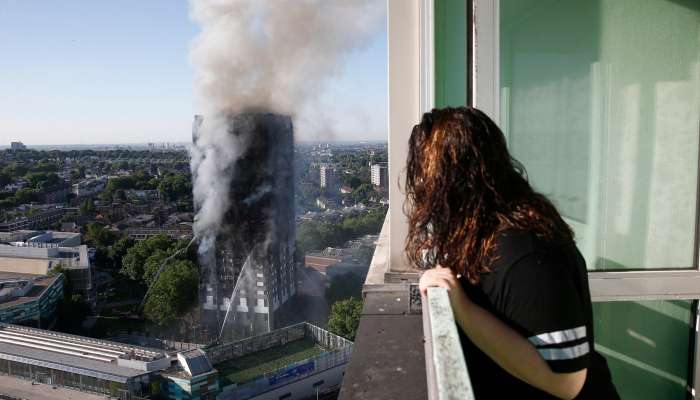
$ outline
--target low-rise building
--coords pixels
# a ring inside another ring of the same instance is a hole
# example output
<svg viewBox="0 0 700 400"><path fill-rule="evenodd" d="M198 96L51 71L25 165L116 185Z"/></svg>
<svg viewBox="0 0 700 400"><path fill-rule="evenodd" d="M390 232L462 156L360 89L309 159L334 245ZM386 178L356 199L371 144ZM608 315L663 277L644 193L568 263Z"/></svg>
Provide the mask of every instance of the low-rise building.
<svg viewBox="0 0 700 400"><path fill-rule="evenodd" d="M130 399L147 396L151 390L149 383L158 377L158 372L170 367L170 358L160 350L145 348L33 328L7 324L0 324L0 374L8 375L31 380L38 383L67 387L82 391L98 393L121 399Z"/></svg>
<svg viewBox="0 0 700 400"><path fill-rule="evenodd" d="M0 232L11 232L21 230L45 229L57 222L68 212L75 210L67 208L49 206L51 207L43 207L37 212L34 215L19 217L13 220L0 223Z"/></svg>
<svg viewBox="0 0 700 400"><path fill-rule="evenodd" d="M29 325L40 327L49 325L54 318L58 302L63 296L64 278L61 273L53 276L0 272L0 322L7 323Z"/></svg>
<svg viewBox="0 0 700 400"><path fill-rule="evenodd" d="M105 188L107 181L104 177L97 177L96 178L86 179L75 184L73 184L72 189L73 192L78 198L83 197L95 195L101 192Z"/></svg>
<svg viewBox="0 0 700 400"><path fill-rule="evenodd" d="M0 234L0 240L4 239L6 243L0 243L0 272L40 275L48 275L58 270L64 273L71 283L74 290L88 300L92 299L92 273L87 246L81 244L81 234L71 232L41 231L18 231L9 233Z"/></svg>
<svg viewBox="0 0 700 400"><path fill-rule="evenodd" d="M200 400L215 399L219 391L218 371L214 369L203 350L197 349L177 353L177 364L161 373L163 380L162 388L164 397L174 400Z"/></svg>

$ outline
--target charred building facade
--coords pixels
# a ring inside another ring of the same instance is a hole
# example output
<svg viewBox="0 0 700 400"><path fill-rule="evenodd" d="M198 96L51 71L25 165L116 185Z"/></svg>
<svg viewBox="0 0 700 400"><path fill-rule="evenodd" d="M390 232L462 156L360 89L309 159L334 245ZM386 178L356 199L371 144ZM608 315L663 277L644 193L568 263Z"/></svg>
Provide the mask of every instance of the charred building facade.
<svg viewBox="0 0 700 400"><path fill-rule="evenodd" d="M229 186L229 205L214 245L207 254L201 254L200 295L201 319L208 338L232 339L251 336L275 329L275 312L294 295L296 290L295 263L294 175L293 170L293 131L291 119L287 116L261 112L249 112L228 116L226 120L228 134L236 136L245 147L243 153L227 167L231 180ZM196 115L193 127L193 139L196 143L205 120Z"/></svg>

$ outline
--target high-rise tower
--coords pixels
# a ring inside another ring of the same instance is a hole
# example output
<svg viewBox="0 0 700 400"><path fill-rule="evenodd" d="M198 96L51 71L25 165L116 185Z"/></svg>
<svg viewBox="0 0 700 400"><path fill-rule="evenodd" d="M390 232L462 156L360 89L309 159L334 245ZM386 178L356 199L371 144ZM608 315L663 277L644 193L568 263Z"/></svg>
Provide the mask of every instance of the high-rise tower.
<svg viewBox="0 0 700 400"><path fill-rule="evenodd" d="M214 245L208 253L201 256L200 296L202 321L211 339L222 331L221 339L244 337L266 332L275 327L274 313L295 294L295 266L294 262L295 240L293 152L293 131L291 119L287 116L261 112L247 112L226 117L228 134L237 136L237 142L244 143L245 148L240 157L226 167L231 179L229 186L229 205ZM196 145L204 120L197 115L193 127L193 139Z"/></svg>

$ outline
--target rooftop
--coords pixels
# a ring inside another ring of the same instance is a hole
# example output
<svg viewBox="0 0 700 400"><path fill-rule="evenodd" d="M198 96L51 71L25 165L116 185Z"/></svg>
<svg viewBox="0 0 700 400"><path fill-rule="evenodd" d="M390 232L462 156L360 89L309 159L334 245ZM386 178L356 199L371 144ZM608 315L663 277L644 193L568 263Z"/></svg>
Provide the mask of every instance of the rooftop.
<svg viewBox="0 0 700 400"><path fill-rule="evenodd" d="M15 297L14 296L5 301L0 300L0 309L11 307L37 299L58 279L58 276L46 276L29 274L2 272L0 272L0 299L2 299L3 289L3 282L20 281L31 282L31 288L21 296Z"/></svg>
<svg viewBox="0 0 700 400"><path fill-rule="evenodd" d="M56 369L109 380L124 382L129 378L147 373L146 367L140 369L138 364L165 359L166 355L158 350L139 347L101 340L38 329L0 323L0 359L11 359L33 365L41 365Z"/></svg>

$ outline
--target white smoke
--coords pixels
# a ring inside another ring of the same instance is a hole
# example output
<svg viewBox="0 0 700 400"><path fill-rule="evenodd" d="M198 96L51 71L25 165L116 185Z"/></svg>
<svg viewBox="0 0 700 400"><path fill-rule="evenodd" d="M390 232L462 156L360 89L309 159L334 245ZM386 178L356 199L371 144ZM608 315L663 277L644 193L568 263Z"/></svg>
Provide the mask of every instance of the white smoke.
<svg viewBox="0 0 700 400"><path fill-rule="evenodd" d="M232 174L231 167L245 149L246 143L229 134L226 116L247 109L259 109L290 115L293 119L307 107L316 106L315 102L328 80L340 72L344 55L367 44L368 40L382 25L386 7L384 0L190 0L191 18L201 26L201 32L192 45L190 57L195 70L195 89L202 108L204 119L199 131L199 137L192 151L192 163L194 200L199 210L194 225L195 235L200 238L200 251L207 249L214 241L224 215L228 209L229 186Z"/></svg>

